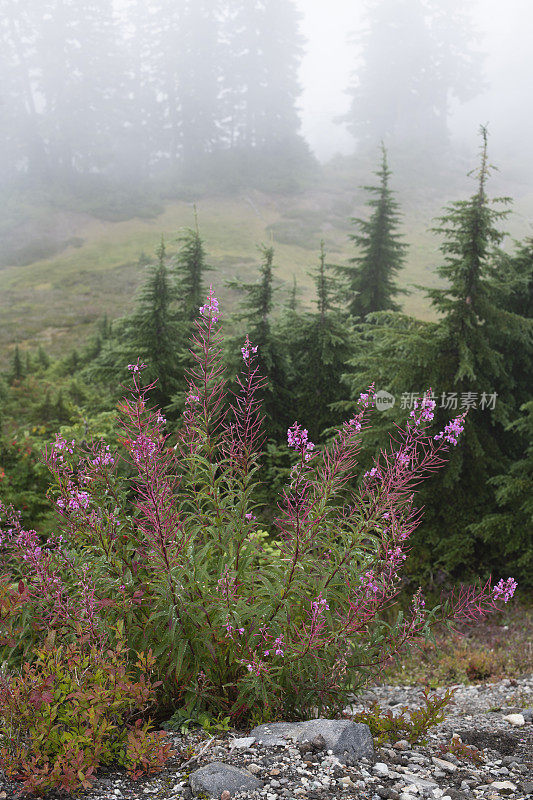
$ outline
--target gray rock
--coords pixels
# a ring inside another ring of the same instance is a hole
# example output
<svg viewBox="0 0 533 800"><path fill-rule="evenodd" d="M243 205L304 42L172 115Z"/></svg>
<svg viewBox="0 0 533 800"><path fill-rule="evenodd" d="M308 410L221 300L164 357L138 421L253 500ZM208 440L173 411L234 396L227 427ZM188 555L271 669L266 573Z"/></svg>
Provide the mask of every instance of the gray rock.
<svg viewBox="0 0 533 800"><path fill-rule="evenodd" d="M241 738L237 738L230 741L230 750L237 749L244 749L248 748L253 745L255 741L255 737L245 737Z"/></svg>
<svg viewBox="0 0 533 800"><path fill-rule="evenodd" d="M517 786L510 781L495 781L491 784L491 788L495 789L499 792L507 793L511 793L516 792Z"/></svg>
<svg viewBox="0 0 533 800"><path fill-rule="evenodd" d="M296 723L288 723L282 722L259 725L250 732L250 736L254 736L258 742L267 745L281 742L285 744L284 740L288 739L300 744L307 742L311 743L318 736L323 737L326 749L331 751L343 764L354 765L364 757L372 758L374 753L373 743L369 728L366 724L356 723L350 720L337 720L315 719Z"/></svg>
<svg viewBox="0 0 533 800"><path fill-rule="evenodd" d="M533 708L529 708L522 711L522 715L526 723L532 723L533 721Z"/></svg>
<svg viewBox="0 0 533 800"><path fill-rule="evenodd" d="M214 798L220 798L221 793L226 790L232 795L238 792L251 791L264 787L264 783L253 776L249 771L240 769L220 762L213 762L190 774L189 780L191 788L194 794L205 793Z"/></svg>
<svg viewBox="0 0 533 800"><path fill-rule="evenodd" d="M438 784L434 781L427 780L411 773L407 772L400 776L399 780L406 785L412 785L416 786L420 790L432 790L438 788Z"/></svg>

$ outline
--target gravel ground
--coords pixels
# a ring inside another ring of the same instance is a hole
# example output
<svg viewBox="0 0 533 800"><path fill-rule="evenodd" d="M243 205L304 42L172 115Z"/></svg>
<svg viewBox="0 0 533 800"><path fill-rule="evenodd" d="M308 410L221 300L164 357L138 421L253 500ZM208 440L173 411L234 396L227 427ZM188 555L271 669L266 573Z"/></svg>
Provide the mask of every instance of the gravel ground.
<svg viewBox="0 0 533 800"><path fill-rule="evenodd" d="M306 752L290 743L285 746L270 747L254 744L248 747L233 747L231 741L248 735L248 731L231 732L212 739L203 732L184 735L169 733L168 737L177 751L159 774L132 782L123 771L99 770L93 788L76 793L76 797L92 800L156 798L160 800L193 800L188 776L198 768L215 761L246 769L264 782L264 789L232 795L237 800L300 800L305 797L311 800L417 800L422 797L437 800L494 800L504 797L520 800L533 796L533 674L525 677L473 686L458 686L453 700L447 708L445 721L431 729L425 745L409 745L405 740L375 749L374 760L363 759L357 766L344 766L330 751ZM362 709L363 705L376 699L383 708L418 707L422 701L418 688L382 685L366 692L347 711L351 713ZM479 750L479 764L444 750L454 735ZM20 784L6 780L0 770L0 800L15 800L20 791ZM185 752L189 745L198 756L186 765L179 751ZM46 800L63 800L71 796L64 792L48 792ZM33 800L34 795L26 794L26 800Z"/></svg>

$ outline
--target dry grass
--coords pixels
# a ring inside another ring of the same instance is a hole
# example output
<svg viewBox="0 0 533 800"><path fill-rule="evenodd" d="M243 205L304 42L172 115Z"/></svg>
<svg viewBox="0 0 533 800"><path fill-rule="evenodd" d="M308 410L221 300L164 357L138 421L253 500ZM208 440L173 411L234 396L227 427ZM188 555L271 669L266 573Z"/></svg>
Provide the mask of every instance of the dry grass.
<svg viewBox="0 0 533 800"><path fill-rule="evenodd" d="M495 613L482 622L458 628L456 633L439 632L436 637L436 645L424 644L418 649L411 649L402 659L400 665L388 668L381 678L385 682L405 685L412 684L424 684L433 687L462 683L492 682L505 678L516 678L522 675L533 673L533 606L529 603L512 602L501 612Z"/></svg>

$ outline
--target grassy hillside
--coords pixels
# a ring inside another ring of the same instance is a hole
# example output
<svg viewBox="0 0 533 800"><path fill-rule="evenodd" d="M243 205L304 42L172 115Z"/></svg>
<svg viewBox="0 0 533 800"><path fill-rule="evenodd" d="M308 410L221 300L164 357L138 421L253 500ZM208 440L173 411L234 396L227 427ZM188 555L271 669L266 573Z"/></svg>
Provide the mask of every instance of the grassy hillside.
<svg viewBox="0 0 533 800"><path fill-rule="evenodd" d="M151 218L135 218L118 222L103 220L79 211L47 211L47 221L59 224L66 245L60 253L23 265L0 266L0 361L5 361L14 342L33 347L41 343L55 353L69 349L83 342L96 320L105 312L111 318L122 315L132 304L143 274L137 263L141 253L151 255L163 234L170 254L176 251L176 239L181 227L194 225L193 203L178 201L168 203L163 212ZM236 197L210 197L197 201L200 228L214 272L208 275L219 295L225 315L235 307L236 296L225 287L224 281L235 276L252 279L258 262L257 246L262 243L274 243L278 277L289 288L295 274L305 306L314 300L307 271L316 265L320 238L324 238L330 263L344 263L353 253L348 237L351 216L365 215L365 194L358 187L370 178L355 162L341 158L327 167L315 189L290 197L265 195L255 191ZM410 245L406 267L400 278L404 287L419 283L430 287L438 284L433 270L440 262L439 239L428 231L432 219L448 201L467 196L473 191L472 182L454 177L448 183L445 171L441 177L441 190L417 188L403 174L392 183L397 190L404 217L405 240ZM491 188L493 194L505 193L514 197L514 213L505 228L518 239L531 233L530 221L533 217L533 195L522 185L507 184L500 177ZM404 302L405 311L424 319L432 318L428 303L416 289Z"/></svg>

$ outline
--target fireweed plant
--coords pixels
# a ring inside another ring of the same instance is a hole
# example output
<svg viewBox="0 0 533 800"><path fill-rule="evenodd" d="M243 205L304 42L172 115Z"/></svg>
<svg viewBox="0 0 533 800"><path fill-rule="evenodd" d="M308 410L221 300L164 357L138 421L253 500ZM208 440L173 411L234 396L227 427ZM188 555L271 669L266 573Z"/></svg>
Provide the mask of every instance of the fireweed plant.
<svg viewBox="0 0 533 800"><path fill-rule="evenodd" d="M194 360L182 424L175 447L168 442L163 414L147 404L152 385L142 386L143 363L128 365L133 377L128 399L120 405L121 440L117 453L102 441L85 448L58 436L45 457L53 477L60 522L57 533L41 548L35 531L23 531L14 515L3 532L4 564L19 564L15 581L23 576L13 596L22 635L13 648L13 638L0 640L7 667L18 667L42 633L54 632L57 642L86 641L104 651L119 622L131 652L152 648L160 708L228 715L236 727L258 720L299 719L318 714L332 716L344 709L349 694L356 693L410 642L429 637L434 624L480 619L511 598L516 585L513 579L460 588L444 603L429 611L418 589L406 614L398 613L393 623L383 621L381 613L395 603L410 536L421 518L413 503L413 491L420 480L441 466L448 447L457 445L465 415L453 420L440 434L431 430L434 404L428 393L418 401L405 427L398 429L390 444L352 490L358 451L374 399L374 387L360 396L357 413L340 427L330 447L317 449L297 422L288 430L288 443L296 460L278 506L279 553L266 561L261 556L254 492L263 438L259 394L264 382L256 369L256 349L246 337L236 396L227 404L218 303L211 289L197 321L191 349ZM133 470L133 478L124 477L120 459L125 459Z"/></svg>

